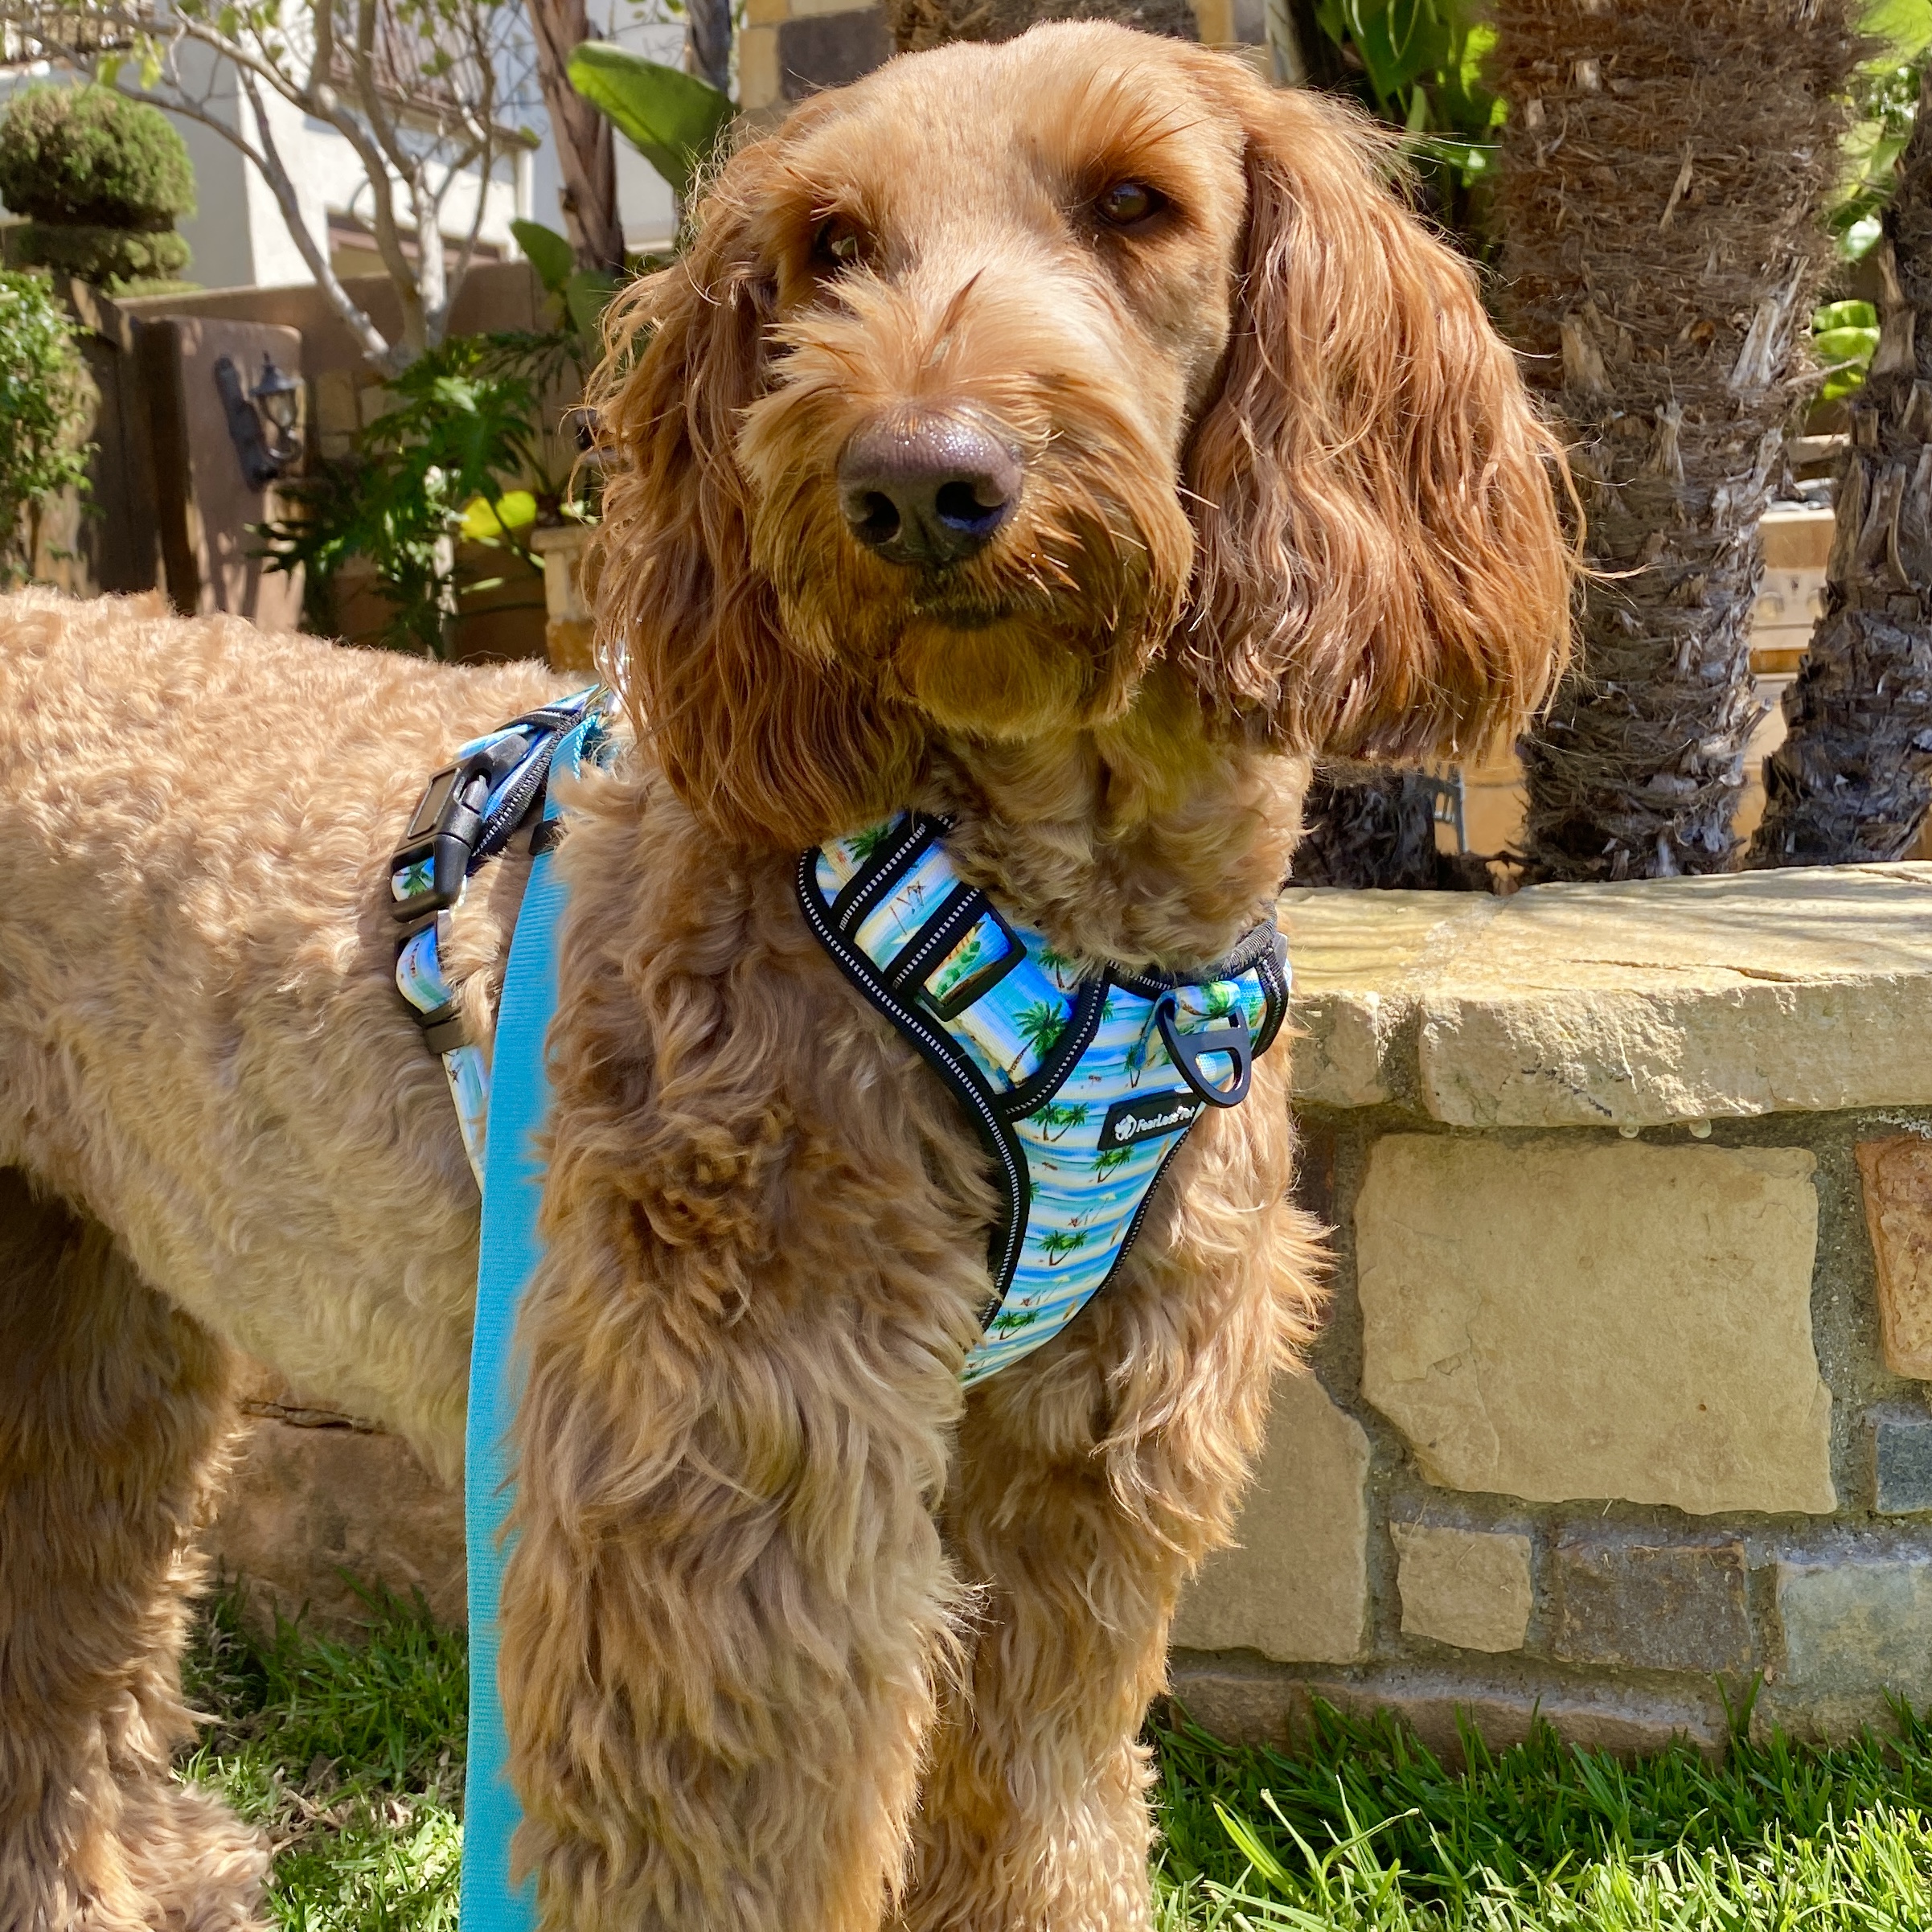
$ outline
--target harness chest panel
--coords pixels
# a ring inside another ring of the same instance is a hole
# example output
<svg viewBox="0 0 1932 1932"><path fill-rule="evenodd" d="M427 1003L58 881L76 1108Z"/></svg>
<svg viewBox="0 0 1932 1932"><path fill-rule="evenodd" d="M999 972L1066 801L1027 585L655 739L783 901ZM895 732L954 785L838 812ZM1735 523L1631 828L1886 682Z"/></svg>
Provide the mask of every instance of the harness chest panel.
<svg viewBox="0 0 1932 1932"><path fill-rule="evenodd" d="M958 1096L993 1155L1004 1209L991 1242L992 1311L962 1373L969 1384L995 1372L1056 1335L1117 1273L1141 1226L1160 1175L1202 1114L1245 1097L1253 1058L1271 1044L1286 1015L1289 985L1285 948L1272 921L1254 929L1230 956L1192 978L1110 968L1085 978L1036 934L1007 921L985 894L957 879L937 820L905 814L804 855L797 891L809 925L848 978L921 1052Z"/></svg>

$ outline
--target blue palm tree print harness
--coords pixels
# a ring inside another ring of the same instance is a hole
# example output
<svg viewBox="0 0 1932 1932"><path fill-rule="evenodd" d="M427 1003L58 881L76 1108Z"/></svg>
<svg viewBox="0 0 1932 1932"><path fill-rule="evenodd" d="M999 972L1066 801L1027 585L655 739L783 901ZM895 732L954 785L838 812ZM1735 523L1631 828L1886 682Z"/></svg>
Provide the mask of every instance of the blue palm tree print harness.
<svg viewBox="0 0 1932 1932"><path fill-rule="evenodd" d="M958 879L943 842L943 822L904 813L803 855L796 879L799 904L813 932L857 989L905 1036L958 1097L991 1153L1004 1203L991 1245L991 1311L961 1373L967 1384L981 1380L1052 1339L1118 1272L1140 1228L1161 1174L1208 1108L1238 1105L1249 1089L1253 1060L1275 1040L1286 1013L1290 982L1285 945L1271 919L1253 929L1229 956L1192 979L1111 966L1084 978L1037 933L1010 922L985 894Z"/></svg>

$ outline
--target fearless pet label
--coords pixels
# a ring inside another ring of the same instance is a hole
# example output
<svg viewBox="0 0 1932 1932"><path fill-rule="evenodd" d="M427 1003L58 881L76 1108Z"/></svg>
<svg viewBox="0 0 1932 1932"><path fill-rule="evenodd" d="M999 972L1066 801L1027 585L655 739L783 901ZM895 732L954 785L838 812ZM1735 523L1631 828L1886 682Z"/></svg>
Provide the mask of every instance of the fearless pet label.
<svg viewBox="0 0 1932 1932"><path fill-rule="evenodd" d="M1102 1151L1129 1146L1146 1139L1180 1131L1191 1126L1205 1110L1206 1102L1194 1095L1178 1090L1120 1101L1109 1109L1103 1119L1098 1143Z"/></svg>

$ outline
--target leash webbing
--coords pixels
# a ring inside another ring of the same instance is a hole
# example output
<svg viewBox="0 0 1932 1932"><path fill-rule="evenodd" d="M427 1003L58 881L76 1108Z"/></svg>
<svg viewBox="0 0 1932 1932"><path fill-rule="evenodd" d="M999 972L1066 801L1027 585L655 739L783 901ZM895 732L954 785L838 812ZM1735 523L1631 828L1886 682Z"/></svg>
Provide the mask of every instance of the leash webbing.
<svg viewBox="0 0 1932 1932"><path fill-rule="evenodd" d="M543 1254L537 1224L544 1173L535 1142L549 1109L545 1035L557 1000L558 938L568 896L549 844L539 843L515 930L496 1024L483 1164L482 1240L466 1430L466 1520L470 1642L470 1713L461 1893L461 1932L531 1932L535 1924L535 1878L512 1889L510 1876L511 1840L522 1812L507 1776L507 1746L498 1679L503 1532L512 1498L510 1435L519 1397L512 1350L519 1306ZM552 770L574 775L595 718L580 723L560 740ZM554 786L545 800L544 824L557 818Z"/></svg>

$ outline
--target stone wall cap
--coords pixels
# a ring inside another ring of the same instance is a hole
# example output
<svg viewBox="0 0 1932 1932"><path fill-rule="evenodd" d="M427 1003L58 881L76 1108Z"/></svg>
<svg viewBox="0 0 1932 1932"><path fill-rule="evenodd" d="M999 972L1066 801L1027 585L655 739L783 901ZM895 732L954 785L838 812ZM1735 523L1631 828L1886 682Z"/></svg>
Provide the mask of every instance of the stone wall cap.
<svg viewBox="0 0 1932 1932"><path fill-rule="evenodd" d="M1295 1093L1304 1103L1346 1107L1398 1103L1450 1124L1471 1126L1639 1126L1780 1111L1932 1104L1932 863L1905 863L1610 884L1534 886L1512 896L1291 888L1280 901L1296 980Z"/></svg>

